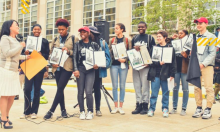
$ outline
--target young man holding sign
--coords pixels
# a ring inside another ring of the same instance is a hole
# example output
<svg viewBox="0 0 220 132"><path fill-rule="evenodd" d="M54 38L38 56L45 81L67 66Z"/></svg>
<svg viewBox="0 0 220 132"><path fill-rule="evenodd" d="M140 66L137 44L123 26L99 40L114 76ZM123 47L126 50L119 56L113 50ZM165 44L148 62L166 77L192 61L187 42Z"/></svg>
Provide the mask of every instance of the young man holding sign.
<svg viewBox="0 0 220 132"><path fill-rule="evenodd" d="M134 111L132 111L132 114L147 114L149 101L150 95L150 85L148 79L147 81L148 70L149 72L149 67L146 63L146 67L140 70L133 69L133 79L136 96L136 107ZM138 51L140 51L140 46L146 45L145 46L147 47L148 51L149 52L153 47L153 45L156 45L155 42L154 38L151 35L145 34L147 28L147 24L144 22L140 22L138 25L138 29L139 35L135 36L132 40L132 47L136 49Z"/></svg>
<svg viewBox="0 0 220 132"><path fill-rule="evenodd" d="M195 86L195 91L194 91L197 108L194 115L191 117L198 118L202 116L202 119L207 119L211 118L211 110L213 103L214 99L213 80L213 76L214 72L213 67L215 62L216 50L215 44L214 44L210 46L209 47L210 41L206 46L204 50L203 54L198 54L198 58L200 66L202 76L201 76L204 80L204 86L206 90L207 98L207 106L203 113L202 106L202 91L200 88L196 87ZM211 33L206 29L208 25L208 21L206 18L202 17L193 21L197 24L197 30L199 31L199 35L198 33L197 38L205 38L210 39L210 38L214 39L216 38L214 34Z"/></svg>

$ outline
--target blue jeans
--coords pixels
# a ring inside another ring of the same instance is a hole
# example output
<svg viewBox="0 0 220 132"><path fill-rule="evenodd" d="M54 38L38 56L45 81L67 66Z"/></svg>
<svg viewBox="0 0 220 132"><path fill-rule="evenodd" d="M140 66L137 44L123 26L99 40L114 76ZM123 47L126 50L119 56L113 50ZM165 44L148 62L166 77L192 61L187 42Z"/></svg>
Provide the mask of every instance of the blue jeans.
<svg viewBox="0 0 220 132"><path fill-rule="evenodd" d="M120 102L124 102L125 92L125 88L126 80L128 71L128 67L127 64L125 69L121 69L121 66L119 65L112 65L110 69L111 78L112 82L113 90L113 96L114 102L118 102L118 77L119 75L120 85Z"/></svg>
<svg viewBox="0 0 220 132"><path fill-rule="evenodd" d="M34 82L32 86L31 97L31 102L33 102L34 96ZM40 97L46 92L41 88L40 91Z"/></svg>
<svg viewBox="0 0 220 132"><path fill-rule="evenodd" d="M167 109L169 109L169 92L167 80L163 81L164 80L160 80L160 78L156 77L154 81L151 81L151 87L152 91L150 101L150 109L154 111L155 111L156 107L157 100L160 87L161 85L162 89L162 110L166 108Z"/></svg>
<svg viewBox="0 0 220 132"><path fill-rule="evenodd" d="M180 84L180 80L181 78L182 86L183 96L182 109L186 109L187 107L189 95L188 82L186 80L187 74L182 73L178 72L180 73L176 73L175 76L175 83L176 85L173 90L173 108L177 108L178 102L179 88Z"/></svg>

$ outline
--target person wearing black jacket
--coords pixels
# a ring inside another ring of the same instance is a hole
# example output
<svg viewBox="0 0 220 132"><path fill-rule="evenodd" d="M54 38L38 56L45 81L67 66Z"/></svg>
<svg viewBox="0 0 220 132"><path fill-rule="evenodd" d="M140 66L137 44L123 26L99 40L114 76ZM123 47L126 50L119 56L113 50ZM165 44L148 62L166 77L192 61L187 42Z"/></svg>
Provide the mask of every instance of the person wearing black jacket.
<svg viewBox="0 0 220 132"><path fill-rule="evenodd" d="M220 55L219 48L217 48L217 52L215 60L214 73L214 79L213 83L215 84L215 91L214 89L215 96L214 96L215 98L218 94L220 90ZM215 104L215 101L214 102Z"/></svg>
<svg viewBox="0 0 220 132"><path fill-rule="evenodd" d="M38 111L40 99L40 91L43 79L44 73L46 72L46 68L45 68L38 73L30 80L26 77L25 76L25 80L24 95L25 101L24 114L19 118L23 119L26 117L31 115L31 118L36 120ZM39 52L47 61L48 59L50 50L49 47L49 43L47 39L43 38L42 41L41 51ZM41 33L41 27L39 24L35 24L32 28L33 35L36 37L39 37ZM32 86L34 82L34 97L32 105L31 103L31 96ZM22 52L22 53L27 55L31 53L25 48L24 48ZM26 39L25 43L27 41Z"/></svg>
<svg viewBox="0 0 220 132"><path fill-rule="evenodd" d="M175 78L174 77L176 72L176 64L175 51L173 47L172 59L172 63L156 62L153 61L153 64L150 65L150 69L148 75L148 80L151 81L151 87L152 91L150 101L150 107L148 112L148 116L151 117L154 115L154 110L155 112L157 100L160 87L161 85L162 89L162 105L163 117L168 117L169 115L168 108L169 110L169 95L168 82L168 78L170 78L169 82L170 81ZM166 31L159 31L157 34L157 41L160 43L156 45L156 46L164 48L165 47L172 47L170 44L166 43L166 39L168 38L168 35Z"/></svg>
<svg viewBox="0 0 220 132"><path fill-rule="evenodd" d="M146 64L144 69L138 70L133 69L133 82L135 90L136 96L136 107L134 111L132 111L132 114L143 114L141 115L147 114L149 101L150 97L150 83L147 79L147 77L149 70L149 66L147 65ZM151 49L152 49L154 45L156 45L154 38L150 35L149 34L145 34L147 28L147 24L145 22L141 22L138 24L138 28L139 34L132 38L132 47L136 49L138 51L140 51L140 46L141 46L145 45L148 50L149 53Z"/></svg>
<svg viewBox="0 0 220 132"><path fill-rule="evenodd" d="M85 66L86 65L84 62L86 59L86 51L87 49L95 51L97 51L101 48L100 47L97 43L93 42L89 39L90 30L87 26L83 27L78 30L82 39L83 40L81 40L75 44L74 48L73 59L74 70L74 74L77 79L78 95L78 101L80 109L80 117L78 117L82 120L86 120L85 119L89 120L93 119L93 94L92 96L93 87L95 79L95 70L93 69L98 69L98 66L96 65L93 66L93 68L87 70ZM87 115L86 113L85 115L84 102L84 91L86 94L86 98L88 109Z"/></svg>

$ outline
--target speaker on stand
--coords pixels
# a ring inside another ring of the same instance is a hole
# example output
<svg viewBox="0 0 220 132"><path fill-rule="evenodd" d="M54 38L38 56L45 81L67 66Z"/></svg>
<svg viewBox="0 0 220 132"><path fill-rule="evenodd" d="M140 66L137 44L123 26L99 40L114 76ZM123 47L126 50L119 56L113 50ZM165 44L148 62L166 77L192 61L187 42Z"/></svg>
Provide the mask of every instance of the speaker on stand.
<svg viewBox="0 0 220 132"><path fill-rule="evenodd" d="M104 20L99 20L101 21L96 21L94 22L94 26L97 27L97 28L100 33L100 37L106 41L108 44L109 40L109 22L108 22Z"/></svg>

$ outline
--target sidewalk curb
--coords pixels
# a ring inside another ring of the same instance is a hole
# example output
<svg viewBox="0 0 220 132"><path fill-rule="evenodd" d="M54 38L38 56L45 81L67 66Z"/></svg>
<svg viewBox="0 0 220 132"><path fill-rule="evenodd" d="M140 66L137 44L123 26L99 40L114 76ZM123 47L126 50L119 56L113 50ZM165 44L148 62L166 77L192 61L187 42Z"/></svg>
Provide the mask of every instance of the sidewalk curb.
<svg viewBox="0 0 220 132"><path fill-rule="evenodd" d="M42 85L54 86L58 86L56 84L50 83L42 83ZM127 92L135 93L135 90L133 89L128 89L128 88L124 90ZM70 87L77 88L77 85L68 84L66 87ZM195 98L195 95L191 93L189 93L189 98ZM112 92L112 87L104 87L108 90L111 90ZM179 97L183 97L183 93L179 93ZM173 92L170 92L170 96L173 96ZM205 99L205 95L204 94L202 95L203 99ZM159 95L162 95L162 93L160 90Z"/></svg>

